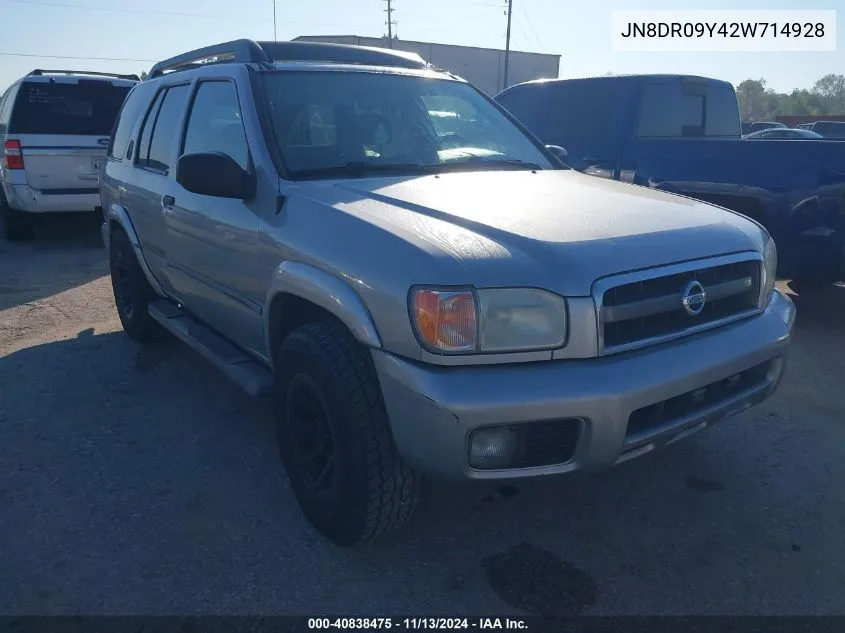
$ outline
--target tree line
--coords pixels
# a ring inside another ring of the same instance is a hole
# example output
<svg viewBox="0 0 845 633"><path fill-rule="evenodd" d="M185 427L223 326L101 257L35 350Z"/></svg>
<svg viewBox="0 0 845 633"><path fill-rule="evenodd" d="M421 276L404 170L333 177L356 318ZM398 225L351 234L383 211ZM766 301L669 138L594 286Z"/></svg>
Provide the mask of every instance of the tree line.
<svg viewBox="0 0 845 633"><path fill-rule="evenodd" d="M767 89L765 79L746 79L736 86L736 90L742 119L751 121L756 120L774 120L778 116L810 116L845 115L845 75L837 74L828 74L816 81L811 89L796 89L789 93L779 93L771 89Z"/></svg>

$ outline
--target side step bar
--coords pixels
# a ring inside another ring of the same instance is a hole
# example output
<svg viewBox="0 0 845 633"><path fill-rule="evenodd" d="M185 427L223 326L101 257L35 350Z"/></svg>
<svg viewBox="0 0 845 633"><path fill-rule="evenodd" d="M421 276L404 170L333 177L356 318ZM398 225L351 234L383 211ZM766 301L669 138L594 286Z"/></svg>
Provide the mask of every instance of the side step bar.
<svg viewBox="0 0 845 633"><path fill-rule="evenodd" d="M243 353L207 327L193 319L168 300L162 299L150 303L148 311L153 318L176 337L191 347L220 370L247 393L252 396L260 397L269 395L273 384L272 373L262 365Z"/></svg>

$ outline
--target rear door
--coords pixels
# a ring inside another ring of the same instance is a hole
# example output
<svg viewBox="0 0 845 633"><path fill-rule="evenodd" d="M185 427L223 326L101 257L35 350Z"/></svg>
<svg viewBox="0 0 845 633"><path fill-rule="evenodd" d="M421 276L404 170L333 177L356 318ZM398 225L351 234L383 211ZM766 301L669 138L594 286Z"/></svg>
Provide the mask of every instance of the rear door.
<svg viewBox="0 0 845 633"><path fill-rule="evenodd" d="M72 77L51 77L49 81L26 80L21 84L11 114L7 138L19 140L23 154L27 184L34 189L50 193L78 193L82 190L97 191L100 168L104 160L111 130L124 100L131 86L123 82Z"/></svg>

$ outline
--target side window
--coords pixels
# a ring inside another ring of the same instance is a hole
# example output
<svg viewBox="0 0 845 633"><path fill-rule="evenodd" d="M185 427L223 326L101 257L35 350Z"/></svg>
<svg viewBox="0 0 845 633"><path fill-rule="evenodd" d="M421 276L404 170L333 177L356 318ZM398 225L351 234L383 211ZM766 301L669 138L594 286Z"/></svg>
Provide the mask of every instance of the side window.
<svg viewBox="0 0 845 633"><path fill-rule="evenodd" d="M228 155L244 169L249 169L248 146L235 87L231 81L206 81L200 83L190 112L183 147L183 153L220 152Z"/></svg>
<svg viewBox="0 0 845 633"><path fill-rule="evenodd" d="M146 166L148 161L150 142L153 128L166 92L166 90L162 90L157 95L148 111L143 125L139 143L138 144L137 159L136 163L140 166Z"/></svg>
<svg viewBox="0 0 845 633"><path fill-rule="evenodd" d="M0 100L0 134L5 134L7 131L11 114L11 110L17 94L19 86L19 84L8 89Z"/></svg>
<svg viewBox="0 0 845 633"><path fill-rule="evenodd" d="M157 116L150 143L147 163L147 167L156 170L166 172L171 168L170 162L174 139L178 138L180 131L180 124L189 91L189 85L180 85L167 90Z"/></svg>
<svg viewBox="0 0 845 633"><path fill-rule="evenodd" d="M121 159L126 155L132 131L136 122L141 114L143 107L149 102L149 90L138 86L129 93L117 119L111 137L107 154L110 158Z"/></svg>

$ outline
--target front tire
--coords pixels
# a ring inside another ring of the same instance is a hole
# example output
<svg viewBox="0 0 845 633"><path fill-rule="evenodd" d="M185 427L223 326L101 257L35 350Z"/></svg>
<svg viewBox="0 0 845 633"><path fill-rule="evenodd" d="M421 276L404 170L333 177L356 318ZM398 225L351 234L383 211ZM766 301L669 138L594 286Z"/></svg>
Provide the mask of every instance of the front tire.
<svg viewBox="0 0 845 633"><path fill-rule="evenodd" d="M371 541L404 525L417 507L422 479L404 464L394 444L376 373L367 350L357 342L339 321L325 321L301 326L288 335L278 351L274 394L277 434L281 453L294 494L305 516L320 533L336 545L345 547Z"/></svg>
<svg viewBox="0 0 845 633"><path fill-rule="evenodd" d="M149 303L159 298L147 280L126 234L122 229L117 228L111 233L109 248L110 269L112 285L117 311L124 330L130 338L138 342L148 343L160 340L164 334L164 329L150 315L148 311Z"/></svg>

